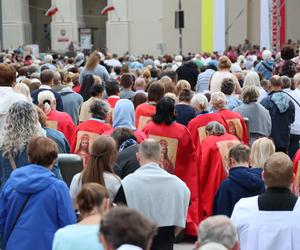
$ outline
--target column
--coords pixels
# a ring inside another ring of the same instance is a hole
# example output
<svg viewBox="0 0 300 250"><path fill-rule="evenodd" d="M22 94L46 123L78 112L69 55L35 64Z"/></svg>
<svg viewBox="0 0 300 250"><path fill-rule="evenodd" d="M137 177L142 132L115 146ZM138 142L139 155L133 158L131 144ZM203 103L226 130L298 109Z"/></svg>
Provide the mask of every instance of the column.
<svg viewBox="0 0 300 250"><path fill-rule="evenodd" d="M29 9L29 0L2 0L2 7L3 29L3 49L11 49L16 48L21 45L30 44L32 43L32 33L30 20Z"/></svg>
<svg viewBox="0 0 300 250"><path fill-rule="evenodd" d="M66 0L62 1L56 1L56 5L59 11L52 17L51 28L51 40L52 50L57 51L66 51L70 42L72 41L78 44L79 38L79 28L85 27L84 26L82 12L82 0Z"/></svg>

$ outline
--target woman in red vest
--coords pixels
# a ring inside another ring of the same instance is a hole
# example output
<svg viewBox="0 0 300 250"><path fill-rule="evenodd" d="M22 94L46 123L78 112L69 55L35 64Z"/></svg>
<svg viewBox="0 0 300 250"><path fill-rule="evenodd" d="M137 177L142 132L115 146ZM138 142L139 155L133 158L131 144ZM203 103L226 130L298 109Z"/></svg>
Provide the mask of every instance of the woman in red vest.
<svg viewBox="0 0 300 250"><path fill-rule="evenodd" d="M188 212L186 233L190 235L197 235L198 215L198 174L196 160L196 152L192 142L191 135L187 128L183 125L180 124L175 121L175 101L168 97L164 97L157 103L156 112L151 121L145 126L143 130L150 138L154 139L160 143L162 148L160 164L162 168L171 173L176 175L186 183L191 192L191 204Z"/></svg>

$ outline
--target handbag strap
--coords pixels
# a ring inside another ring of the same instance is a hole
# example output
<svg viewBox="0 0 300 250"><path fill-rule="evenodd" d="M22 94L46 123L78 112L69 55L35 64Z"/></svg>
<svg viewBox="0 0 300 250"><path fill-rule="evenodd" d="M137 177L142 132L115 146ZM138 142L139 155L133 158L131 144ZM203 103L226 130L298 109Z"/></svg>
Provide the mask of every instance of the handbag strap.
<svg viewBox="0 0 300 250"><path fill-rule="evenodd" d="M11 166L14 171L17 167L16 164L16 163L11 153L11 151L8 155L8 158Z"/></svg>
<svg viewBox="0 0 300 250"><path fill-rule="evenodd" d="M288 93L284 91L281 91L290 97L300 108L300 105L298 101Z"/></svg>
<svg viewBox="0 0 300 250"><path fill-rule="evenodd" d="M5 248L7 243L17 223L28 202L31 196L31 194L29 194L25 199L17 215L14 220L10 229L9 228L9 233L7 234L6 239L4 242L4 247L5 245L4 250Z"/></svg>
<svg viewBox="0 0 300 250"><path fill-rule="evenodd" d="M262 62L262 64L268 71L273 72L273 69L271 68L266 64L264 63L266 62Z"/></svg>

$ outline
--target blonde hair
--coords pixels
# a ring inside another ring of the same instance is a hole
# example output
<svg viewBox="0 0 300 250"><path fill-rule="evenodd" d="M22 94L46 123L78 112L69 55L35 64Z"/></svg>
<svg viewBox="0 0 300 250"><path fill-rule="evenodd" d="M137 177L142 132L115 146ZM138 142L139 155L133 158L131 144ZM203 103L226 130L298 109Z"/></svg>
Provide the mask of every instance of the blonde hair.
<svg viewBox="0 0 300 250"><path fill-rule="evenodd" d="M179 80L177 83L175 91L177 96L178 96L180 92L184 89L186 89L191 91L191 86L189 82L185 80Z"/></svg>
<svg viewBox="0 0 300 250"><path fill-rule="evenodd" d="M230 69L231 67L231 63L230 59L226 56L221 56L219 59L219 69Z"/></svg>
<svg viewBox="0 0 300 250"><path fill-rule="evenodd" d="M251 148L250 159L250 164L252 167L259 168L263 168L264 165L271 155L275 153L275 146L272 140L269 139L265 137L263 138L262 138L255 140Z"/></svg>
<svg viewBox="0 0 300 250"><path fill-rule="evenodd" d="M100 60L100 56L98 52L93 52L93 53L89 55L91 56L89 56L85 66L86 71L87 70L93 70L97 65L98 63L99 65Z"/></svg>
<svg viewBox="0 0 300 250"><path fill-rule="evenodd" d="M30 94L30 90L27 84L26 84L22 82L21 82L17 84L16 84L14 88L15 92L19 93L25 96L29 102L32 102L32 99Z"/></svg>

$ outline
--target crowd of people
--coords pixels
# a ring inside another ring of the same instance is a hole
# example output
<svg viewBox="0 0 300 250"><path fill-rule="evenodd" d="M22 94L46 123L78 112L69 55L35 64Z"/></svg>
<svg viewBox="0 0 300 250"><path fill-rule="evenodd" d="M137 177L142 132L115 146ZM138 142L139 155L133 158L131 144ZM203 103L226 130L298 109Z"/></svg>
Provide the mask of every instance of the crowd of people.
<svg viewBox="0 0 300 250"><path fill-rule="evenodd" d="M292 46L285 46L278 55L265 49L261 51L229 49L223 55L203 53L186 57L165 55L157 58L147 55L138 58L127 55L123 56L95 51L87 55L79 52L75 58L54 54L39 58L28 55L24 56L18 51L0 54L0 186L0 223L1 249L41 249L66 250L71 249L140 250L172 250L175 243L188 236L196 240L195 249L235 249L296 249L300 243L297 235L300 231L298 195L300 191L300 149L300 59ZM75 174L69 186L64 182L57 159L61 153L79 155L82 162L82 171Z"/></svg>

